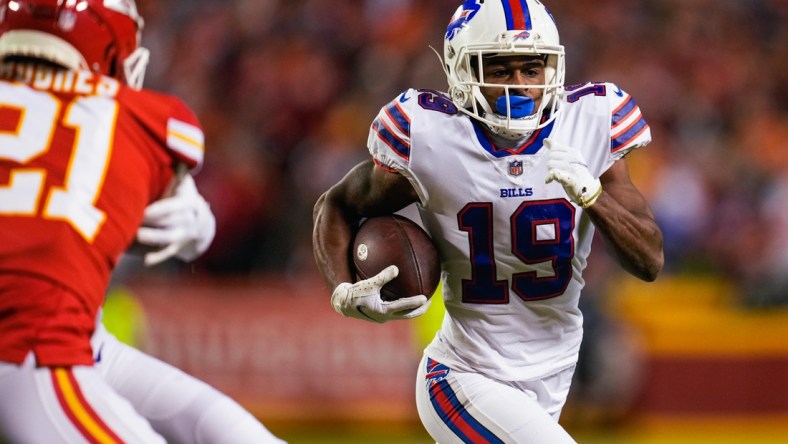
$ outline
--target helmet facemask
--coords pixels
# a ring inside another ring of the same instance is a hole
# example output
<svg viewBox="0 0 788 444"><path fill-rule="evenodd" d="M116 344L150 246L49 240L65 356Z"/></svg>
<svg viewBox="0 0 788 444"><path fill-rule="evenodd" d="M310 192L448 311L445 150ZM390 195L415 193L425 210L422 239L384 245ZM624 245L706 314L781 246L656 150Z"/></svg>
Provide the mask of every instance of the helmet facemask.
<svg viewBox="0 0 788 444"><path fill-rule="evenodd" d="M133 51L128 52L128 48L133 46L128 43L129 36L121 36L116 34L116 40L119 45L124 47L125 54L120 54L121 58L118 63L122 69L123 80L133 88L138 89L143 86L144 78L149 60L149 50L141 46L141 33L144 26L144 21L138 12L135 2L131 0L103 0L103 6L108 10L113 11L124 16L132 20L136 28L134 35Z"/></svg>
<svg viewBox="0 0 788 444"><path fill-rule="evenodd" d="M125 80L128 85L134 89L138 89L142 88L149 59L149 50L143 47L138 47L127 58L123 60L123 67Z"/></svg>

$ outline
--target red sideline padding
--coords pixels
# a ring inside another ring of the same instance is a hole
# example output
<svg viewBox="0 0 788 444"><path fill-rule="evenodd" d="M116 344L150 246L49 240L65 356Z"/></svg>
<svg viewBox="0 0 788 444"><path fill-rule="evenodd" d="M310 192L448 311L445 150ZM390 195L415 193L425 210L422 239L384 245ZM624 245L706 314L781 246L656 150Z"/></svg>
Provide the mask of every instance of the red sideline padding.
<svg viewBox="0 0 788 444"><path fill-rule="evenodd" d="M222 282L178 283L137 283L132 286L146 313L147 332L142 349L213 385L237 400L258 416L271 420L307 419L320 420L356 419L409 421L417 418L415 406L415 376L421 352L413 336L413 329L404 321L379 324L344 318L333 310L330 304L330 294L321 281L315 280L285 283L280 280L263 280L244 284Z"/></svg>

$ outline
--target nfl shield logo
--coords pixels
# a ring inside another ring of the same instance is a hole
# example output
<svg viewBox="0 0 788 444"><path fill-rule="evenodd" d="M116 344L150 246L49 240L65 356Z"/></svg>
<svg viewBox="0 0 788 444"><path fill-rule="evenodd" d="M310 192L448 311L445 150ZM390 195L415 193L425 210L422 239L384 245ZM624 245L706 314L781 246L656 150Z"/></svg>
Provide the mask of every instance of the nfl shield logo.
<svg viewBox="0 0 788 444"><path fill-rule="evenodd" d="M510 161L508 164L508 170L510 175L513 176L518 176L522 174L523 172L523 161L513 160L515 161Z"/></svg>

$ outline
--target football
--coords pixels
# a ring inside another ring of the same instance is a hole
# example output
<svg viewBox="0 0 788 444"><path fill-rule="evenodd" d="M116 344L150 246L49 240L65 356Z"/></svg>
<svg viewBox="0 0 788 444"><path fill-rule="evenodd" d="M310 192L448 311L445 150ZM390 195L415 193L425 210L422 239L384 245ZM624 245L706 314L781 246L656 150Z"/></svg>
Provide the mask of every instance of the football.
<svg viewBox="0 0 788 444"><path fill-rule="evenodd" d="M437 249L429 236L419 225L407 218L397 215L389 215L369 218L363 221L354 239L353 252L353 262L359 280L373 277L389 265L396 265L399 269L399 275L381 289L381 298L390 301L405 297L420 295L431 297L438 285L440 278L440 264Z"/></svg>

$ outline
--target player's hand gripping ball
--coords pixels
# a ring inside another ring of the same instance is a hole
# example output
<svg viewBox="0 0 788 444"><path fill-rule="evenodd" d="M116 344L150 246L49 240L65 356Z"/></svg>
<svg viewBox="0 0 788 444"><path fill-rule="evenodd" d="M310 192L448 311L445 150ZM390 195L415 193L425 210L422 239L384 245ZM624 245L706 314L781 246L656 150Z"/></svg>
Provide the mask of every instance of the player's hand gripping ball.
<svg viewBox="0 0 788 444"><path fill-rule="evenodd" d="M385 301L393 301L401 298L424 294L428 298L432 296L440 280L440 264L437 249L429 236L419 225L407 218L397 215L386 215L367 219L361 225L354 239L353 254L353 261L359 281L376 275L390 265L396 265L400 271L397 276L381 288L381 298Z"/></svg>

